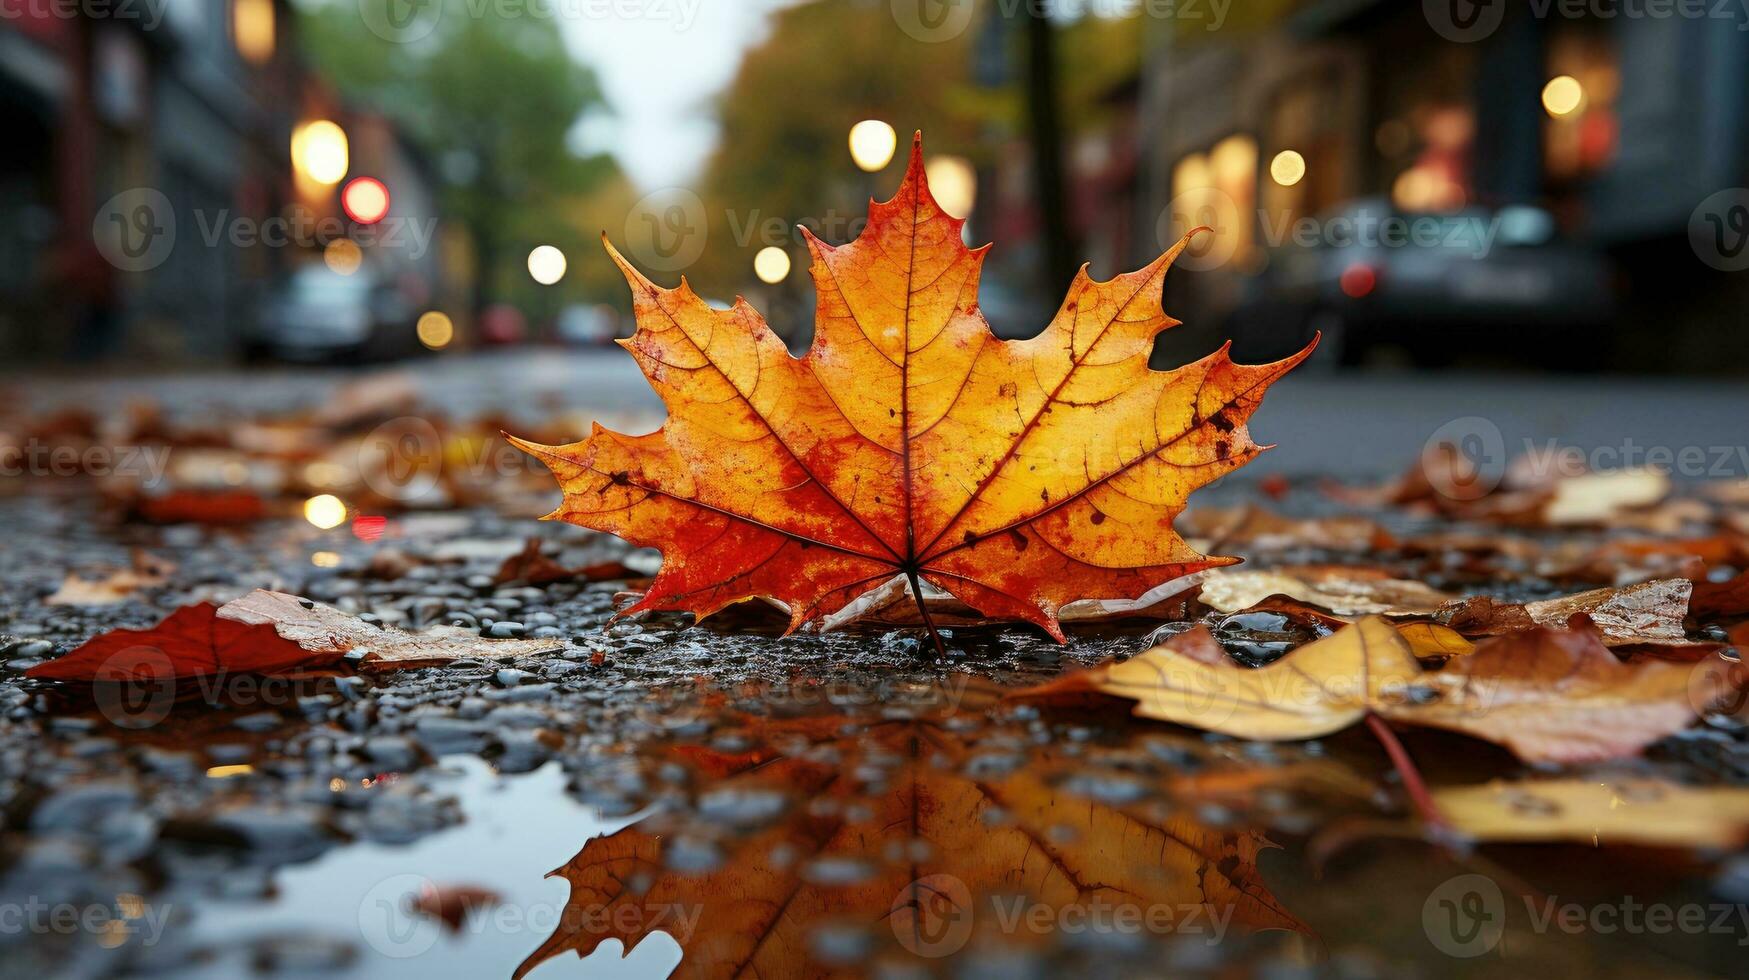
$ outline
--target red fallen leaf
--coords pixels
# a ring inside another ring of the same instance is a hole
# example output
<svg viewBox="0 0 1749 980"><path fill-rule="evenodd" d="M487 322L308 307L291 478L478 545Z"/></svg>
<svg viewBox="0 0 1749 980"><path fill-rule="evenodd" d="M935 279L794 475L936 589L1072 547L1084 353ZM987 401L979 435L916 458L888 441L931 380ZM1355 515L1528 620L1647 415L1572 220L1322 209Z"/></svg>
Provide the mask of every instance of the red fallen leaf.
<svg viewBox="0 0 1749 980"><path fill-rule="evenodd" d="M541 553L541 538L528 538L522 551L506 559L501 565L494 578L495 583L502 584L513 581L520 581L532 585L543 585L561 581L594 581L641 578L641 574L616 561L601 562L573 568L565 566Z"/></svg>
<svg viewBox="0 0 1749 980"><path fill-rule="evenodd" d="M491 889L467 885L440 885L427 883L410 902L411 911L439 920L451 933L459 933L470 915L499 903L502 897Z"/></svg>
<svg viewBox="0 0 1749 980"><path fill-rule="evenodd" d="M1725 581L1718 582L1702 579L1695 580L1689 606L1689 614L1702 617L1713 616L1736 616L1749 614L1749 570Z"/></svg>
<svg viewBox="0 0 1749 980"><path fill-rule="evenodd" d="M246 491L226 491L210 492L190 490L179 490L160 496L143 498L134 505L135 515L148 522L162 524L188 523L223 524L241 524L261 520L269 516L266 502L257 494Z"/></svg>
<svg viewBox="0 0 1749 980"><path fill-rule="evenodd" d="M164 681L226 673L270 674L331 665L353 651L361 655L361 671L415 668L470 658L525 657L552 650L556 644L544 640L483 638L473 631L439 626L418 633L373 625L332 608L293 595L258 589L219 608L207 603L182 608L156 626L145 630L117 630L98 636L67 655L28 670L28 676L67 681Z"/></svg>
<svg viewBox="0 0 1749 980"><path fill-rule="evenodd" d="M64 656L32 667L26 673L29 677L64 681L149 682L236 672L273 673L335 663L345 651L314 652L279 636L272 624L246 624L217 616L219 607L209 602L180 608L156 626L141 630L118 629L98 636Z"/></svg>

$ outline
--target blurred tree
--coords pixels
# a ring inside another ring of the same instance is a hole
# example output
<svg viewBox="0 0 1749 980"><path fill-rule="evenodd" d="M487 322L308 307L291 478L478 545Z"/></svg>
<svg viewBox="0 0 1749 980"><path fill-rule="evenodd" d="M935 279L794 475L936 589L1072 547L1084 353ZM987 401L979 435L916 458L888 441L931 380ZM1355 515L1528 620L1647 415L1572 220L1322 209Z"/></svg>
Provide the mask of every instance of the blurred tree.
<svg viewBox="0 0 1749 980"><path fill-rule="evenodd" d="M572 150L567 138L579 118L605 105L593 73L570 56L554 23L546 18L494 16L488 8L477 17L464 0L431 0L440 6L414 9L429 22L390 18L407 12L404 0L334 0L302 8L301 36L317 68L349 100L365 104L395 120L436 165L443 179L441 202L444 215L466 227L476 261L475 310L494 300L510 300L541 316L552 313L560 296L588 295L588 281L568 273L556 296L533 283L526 272L526 252L536 243L554 244L573 258L595 252L598 227L590 227L578 204L587 194L614 181L619 171L608 155L582 156ZM399 28L407 34L405 43L388 40Z"/></svg>
<svg viewBox="0 0 1749 980"><path fill-rule="evenodd" d="M793 226L803 222L828 242L844 242L860 231L869 196L887 197L896 190L915 130L923 130L928 154L962 154L979 163L975 111L968 86L970 32L934 43L918 40L902 32L887 1L854 0L793 6L771 14L769 37L747 53L736 76L717 101L722 135L699 184L708 215L708 247L687 273L696 288L724 298L749 285L774 301L795 301L806 293L806 253ZM898 150L880 173L864 174L852 163L847 142L850 126L865 118L885 120L898 132ZM795 268L776 296L757 285L752 273L753 254L769 244L787 249ZM806 328L795 322L773 322L779 328Z"/></svg>
<svg viewBox="0 0 1749 980"><path fill-rule="evenodd" d="M1046 282L1068 281L1080 263L1071 227L1063 171L1065 137L1059 119L1059 91L1056 36L1057 30L1041 4L1024 4L1027 45L1025 86L1033 181L1044 241L1041 277Z"/></svg>

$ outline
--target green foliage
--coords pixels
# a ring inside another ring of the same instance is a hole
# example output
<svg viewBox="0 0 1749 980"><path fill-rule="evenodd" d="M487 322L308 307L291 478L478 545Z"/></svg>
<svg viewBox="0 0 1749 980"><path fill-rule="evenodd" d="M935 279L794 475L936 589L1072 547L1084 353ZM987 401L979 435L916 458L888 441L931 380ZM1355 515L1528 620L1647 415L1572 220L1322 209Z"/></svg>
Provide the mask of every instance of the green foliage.
<svg viewBox="0 0 1749 980"><path fill-rule="evenodd" d="M338 0L303 9L300 24L304 45L321 73L335 84L349 101L370 107L396 121L426 153L444 179L441 198L445 216L466 226L479 262L481 299L510 299L531 307L538 293L523 267L529 246L543 242L557 245L571 256L596 249L595 230L583 227L571 203L613 179L618 171L608 156L580 157L569 149L566 138L577 119L604 103L593 73L570 57L555 23L549 18L497 16L488 5L476 18L465 0L430 0L446 4L428 35L408 43L389 42L365 27L361 4L385 8L402 0ZM580 284L568 277L562 289L578 292Z"/></svg>
<svg viewBox="0 0 1749 980"><path fill-rule="evenodd" d="M710 220L709 247L688 275L696 287L724 297L752 283L751 256L767 243L785 245L800 270L807 256L792 234L775 243L747 229L776 217L788 227L804 221L829 241L844 241L858 228L870 194L886 197L898 184L912 132L923 129L930 153L968 154L974 149L972 119L954 108L965 96L973 31L943 43L920 43L901 32L887 3L806 3L773 13L768 39L748 52L735 78L717 101L722 136L700 184ZM886 120L899 132L899 151L884 172L866 178L852 163L846 143L849 127L865 117ZM806 278L793 274L786 287Z"/></svg>

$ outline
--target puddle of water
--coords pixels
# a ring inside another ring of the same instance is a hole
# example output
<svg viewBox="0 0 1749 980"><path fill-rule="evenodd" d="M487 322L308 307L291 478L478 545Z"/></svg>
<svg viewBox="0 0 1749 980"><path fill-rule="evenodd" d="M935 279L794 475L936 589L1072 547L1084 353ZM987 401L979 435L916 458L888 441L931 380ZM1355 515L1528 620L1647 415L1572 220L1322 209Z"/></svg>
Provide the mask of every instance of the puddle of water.
<svg viewBox="0 0 1749 980"><path fill-rule="evenodd" d="M275 894L265 902L202 902L188 938L194 946L223 952L212 963L179 967L177 975L194 980L231 980L248 970L242 951L261 939L279 936L311 936L352 945L359 954L346 966L322 966L321 975L336 978L458 978L505 977L553 931L571 890L563 879L544 877L575 855L580 841L616 831L631 821L604 818L565 794L565 774L555 762L518 776L500 776L475 756L453 756L442 760L454 777L439 787L457 797L465 822L405 846L360 843L331 850L317 860L275 871ZM529 975L536 980L558 977L640 978L668 976L680 960L680 947L664 933L651 936L623 960L618 942L606 943L587 959L564 957L548 961ZM441 886L468 885L496 892L500 902L473 912L453 935L436 921L407 911L408 901L432 883Z"/></svg>

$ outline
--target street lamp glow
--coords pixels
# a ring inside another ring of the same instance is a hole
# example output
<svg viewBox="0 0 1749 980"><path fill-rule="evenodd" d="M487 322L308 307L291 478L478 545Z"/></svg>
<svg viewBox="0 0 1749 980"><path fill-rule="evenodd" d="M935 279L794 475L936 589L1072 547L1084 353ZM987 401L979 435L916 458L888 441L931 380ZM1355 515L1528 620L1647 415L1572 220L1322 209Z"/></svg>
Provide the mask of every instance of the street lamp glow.
<svg viewBox="0 0 1749 980"><path fill-rule="evenodd" d="M969 160L957 156L937 156L926 161L925 172L931 194L941 209L957 219L969 216L975 201L976 189L976 172Z"/></svg>
<svg viewBox="0 0 1749 980"><path fill-rule="evenodd" d="M329 494L320 494L307 499L303 508L305 519L315 527L325 530L337 527L345 521L347 510L345 504L336 496Z"/></svg>
<svg viewBox="0 0 1749 980"><path fill-rule="evenodd" d="M416 335L422 345L431 350L439 350L445 348L452 342L454 335L453 321L441 311L433 310L422 314L416 322Z"/></svg>
<svg viewBox="0 0 1749 980"><path fill-rule="evenodd" d="M348 140L340 126L330 120L315 120L295 127L291 141L291 155L293 164L300 172L318 184L331 185L339 183L344 177L350 164Z"/></svg>
<svg viewBox="0 0 1749 980"><path fill-rule="evenodd" d="M234 41L239 54L251 64L262 65L272 58L275 44L275 17L272 0L236 0L232 5L232 24Z"/></svg>
<svg viewBox="0 0 1749 980"><path fill-rule="evenodd" d="M1550 116L1558 118L1571 114L1582 105L1584 97L1583 86L1571 75L1559 75L1549 80L1542 90L1541 99L1543 106Z"/></svg>
<svg viewBox="0 0 1749 980"><path fill-rule="evenodd" d="M1271 178L1281 186L1292 186L1298 183L1306 174L1306 163L1304 158L1299 152L1290 149L1281 151L1272 158L1270 165Z"/></svg>
<svg viewBox="0 0 1749 980"><path fill-rule="evenodd" d="M567 269L567 261L565 255L556 247L549 245L540 245L530 251L527 261L527 267L532 278L538 283L544 285L553 285L562 279Z"/></svg>
<svg viewBox="0 0 1749 980"><path fill-rule="evenodd" d="M865 172L876 172L886 167L894 155L897 144L897 135L893 127L884 121L870 119L857 122L849 131L849 147L854 163Z"/></svg>
<svg viewBox="0 0 1749 980"><path fill-rule="evenodd" d="M784 281L791 269L791 259L785 250L776 246L766 246L755 255L753 266L756 275L763 283L774 284Z"/></svg>

